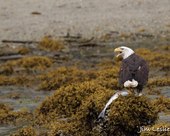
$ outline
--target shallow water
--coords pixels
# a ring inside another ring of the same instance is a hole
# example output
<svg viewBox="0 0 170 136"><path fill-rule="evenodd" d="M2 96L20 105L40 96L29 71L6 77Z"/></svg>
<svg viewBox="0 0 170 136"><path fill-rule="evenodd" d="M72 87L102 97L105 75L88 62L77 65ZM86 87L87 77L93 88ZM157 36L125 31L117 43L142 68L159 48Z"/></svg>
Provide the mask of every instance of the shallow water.
<svg viewBox="0 0 170 136"><path fill-rule="evenodd" d="M168 87L163 87L161 90L161 94L165 96L170 98L170 86L166 86Z"/></svg>
<svg viewBox="0 0 170 136"><path fill-rule="evenodd" d="M1 103L5 103L11 105L14 110L16 110L16 111L22 108L26 108L30 111L33 111L42 100L48 95L50 95L50 92L38 91L36 91L30 88L21 87L11 86L1 86L0 88L0 92L1 96L0 97L0 101ZM16 95L14 94L19 95L18 98L12 98L12 95Z"/></svg>
<svg viewBox="0 0 170 136"><path fill-rule="evenodd" d="M17 126L13 126L5 125L7 126L3 125L0 125L0 136L7 136L12 132L14 132L19 129L23 127L23 125Z"/></svg>
<svg viewBox="0 0 170 136"><path fill-rule="evenodd" d="M21 109L26 108L28 111L33 112L36 107L42 102L45 97L51 94L51 92L37 91L34 90L34 89L22 87L10 86L1 86L0 89L0 103L10 104L9 105L15 110L13 111L17 111ZM27 125L27 122L26 122L22 124L12 125L0 125L0 136L6 136L24 126ZM14 94L15 93L20 95L16 98L9 98L10 96Z"/></svg>

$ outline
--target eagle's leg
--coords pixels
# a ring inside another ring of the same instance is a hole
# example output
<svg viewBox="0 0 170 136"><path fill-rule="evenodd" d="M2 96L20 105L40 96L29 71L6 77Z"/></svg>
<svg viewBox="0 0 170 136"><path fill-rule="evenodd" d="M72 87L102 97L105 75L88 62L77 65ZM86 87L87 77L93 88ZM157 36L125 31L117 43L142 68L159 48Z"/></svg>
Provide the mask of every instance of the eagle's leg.
<svg viewBox="0 0 170 136"><path fill-rule="evenodd" d="M136 92L137 96L142 96L143 95L141 90L138 90L137 88Z"/></svg>

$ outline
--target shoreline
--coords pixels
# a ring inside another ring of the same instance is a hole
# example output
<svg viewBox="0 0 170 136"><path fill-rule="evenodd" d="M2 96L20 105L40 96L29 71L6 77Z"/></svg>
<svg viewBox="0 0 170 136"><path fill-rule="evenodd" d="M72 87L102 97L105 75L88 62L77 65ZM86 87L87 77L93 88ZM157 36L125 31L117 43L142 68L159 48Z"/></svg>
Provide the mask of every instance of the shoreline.
<svg viewBox="0 0 170 136"><path fill-rule="evenodd" d="M0 27L1 31L0 36L0 42L2 39L19 40L38 40L46 35L50 35L56 37L66 35L68 32L72 35L81 35L88 38L91 37L99 37L105 34L113 31L133 33L144 31L157 35L163 32L170 31L170 17L169 15L170 11L169 4L170 6L170 1L168 0L161 1L157 0L148 1L146 0L138 0L134 2L133 0L108 0L106 4L106 2L96 0L92 1L88 0L87 1L79 0L60 0L56 2L55 0L51 0L50 2L43 0L37 0L36 2L33 0L18 1L16 0L8 1L2 0L0 3L0 20L1 18Z"/></svg>

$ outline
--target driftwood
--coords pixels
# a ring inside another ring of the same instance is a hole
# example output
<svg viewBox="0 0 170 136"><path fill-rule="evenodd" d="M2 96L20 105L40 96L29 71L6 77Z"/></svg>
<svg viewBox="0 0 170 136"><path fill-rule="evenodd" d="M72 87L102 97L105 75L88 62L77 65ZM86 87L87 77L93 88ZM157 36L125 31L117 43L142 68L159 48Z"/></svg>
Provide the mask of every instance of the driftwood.
<svg viewBox="0 0 170 136"><path fill-rule="evenodd" d="M76 36L67 35L65 36L61 36L59 37L65 39L63 40L69 43L75 43L84 44L88 44L89 46L90 42L92 42L94 39L94 37L93 37L89 39L83 39L80 35ZM2 43L8 43L23 44L38 44L41 42L39 41L34 41L30 40L26 41L22 40L4 40L6 39L2 40Z"/></svg>
<svg viewBox="0 0 170 136"><path fill-rule="evenodd" d="M82 43L78 44L78 47L95 47L100 45L96 43L92 43L88 42L90 43Z"/></svg>
<svg viewBox="0 0 170 136"><path fill-rule="evenodd" d="M66 35L62 36L59 37L66 38L78 39L82 38L82 35L80 34L75 35L71 35L69 31L67 31Z"/></svg>
<svg viewBox="0 0 170 136"><path fill-rule="evenodd" d="M29 41L15 40L2 40L3 43L13 43L20 44L18 43L25 44L31 44L36 43L37 44L41 42L37 41Z"/></svg>
<svg viewBox="0 0 170 136"><path fill-rule="evenodd" d="M138 36L149 38L153 38L154 36L154 35L146 33L134 33L135 36L140 37Z"/></svg>
<svg viewBox="0 0 170 136"><path fill-rule="evenodd" d="M93 39L94 41L94 37L93 37L89 39L83 39L81 34L78 34L74 36L72 35L70 35L69 31L65 36L61 36L59 37L65 39L63 40L69 43L88 43L92 41Z"/></svg>
<svg viewBox="0 0 170 136"><path fill-rule="evenodd" d="M71 36L68 32L65 36L61 36L59 37L64 38L77 39L81 39L82 38L81 35L73 36Z"/></svg>
<svg viewBox="0 0 170 136"><path fill-rule="evenodd" d="M13 60L23 58L23 55L11 55L9 56L2 56L1 55L0 60L6 61L7 60Z"/></svg>

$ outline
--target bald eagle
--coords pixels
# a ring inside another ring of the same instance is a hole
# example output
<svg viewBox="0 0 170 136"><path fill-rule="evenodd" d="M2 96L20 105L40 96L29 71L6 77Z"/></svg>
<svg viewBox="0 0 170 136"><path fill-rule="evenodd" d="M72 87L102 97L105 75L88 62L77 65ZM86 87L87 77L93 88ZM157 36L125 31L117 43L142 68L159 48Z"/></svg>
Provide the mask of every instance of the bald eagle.
<svg viewBox="0 0 170 136"><path fill-rule="evenodd" d="M139 95L143 94L141 93L148 80L149 68L147 62L141 57L135 54L135 52L131 49L127 47L123 46L115 49L114 51L116 55L116 57L121 57L123 58L122 63L120 68L119 77L119 84L127 88L135 88L138 95Z"/></svg>
<svg viewBox="0 0 170 136"><path fill-rule="evenodd" d="M122 85L127 88L135 88L136 90L137 95L140 96L143 94L141 93L144 86L147 83L148 79L149 68L147 63L144 59L137 55L136 56L135 52L131 49L127 47L123 46L118 48L117 48L113 51L116 53L116 57L121 57L123 58L122 63L120 68L119 77L119 81L120 85ZM122 96L126 96L130 93L128 91L124 90L123 91L119 91L114 94L109 100L106 104L104 108L100 114L99 113L98 119L106 117L105 116L105 114L106 110L111 103L115 100L121 95Z"/></svg>

